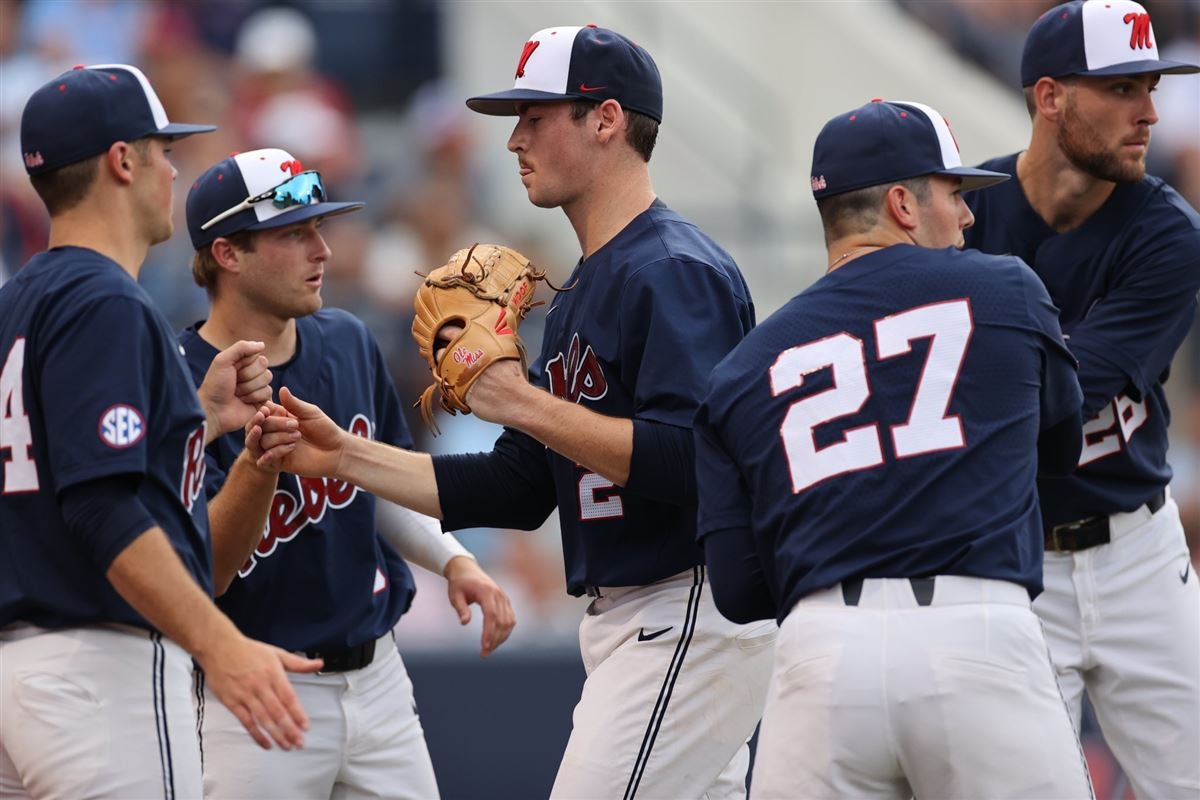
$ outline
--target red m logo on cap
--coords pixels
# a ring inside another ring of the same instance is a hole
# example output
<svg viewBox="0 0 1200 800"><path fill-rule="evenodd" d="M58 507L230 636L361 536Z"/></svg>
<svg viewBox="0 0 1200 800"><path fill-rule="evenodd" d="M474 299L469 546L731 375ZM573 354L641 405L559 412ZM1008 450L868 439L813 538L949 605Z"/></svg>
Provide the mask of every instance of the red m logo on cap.
<svg viewBox="0 0 1200 800"><path fill-rule="evenodd" d="M517 68L515 77L520 78L524 77L524 69L527 62L530 57L540 44L540 41L527 41L523 48Z"/></svg>
<svg viewBox="0 0 1200 800"><path fill-rule="evenodd" d="M1123 21L1127 24L1132 23L1130 49L1150 49L1154 47L1150 37L1150 17L1148 13L1136 13L1132 12L1125 15Z"/></svg>

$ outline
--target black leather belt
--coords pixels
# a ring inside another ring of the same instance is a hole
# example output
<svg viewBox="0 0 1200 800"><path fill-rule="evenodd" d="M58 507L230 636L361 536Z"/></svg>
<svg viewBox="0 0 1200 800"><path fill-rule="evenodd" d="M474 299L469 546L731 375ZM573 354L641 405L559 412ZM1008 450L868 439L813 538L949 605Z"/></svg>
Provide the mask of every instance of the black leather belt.
<svg viewBox="0 0 1200 800"><path fill-rule="evenodd" d="M602 598L604 597L600 590L599 586L585 585L584 588L586 595L593 598Z"/></svg>
<svg viewBox="0 0 1200 800"><path fill-rule="evenodd" d="M919 606L930 606L933 598L935 587L935 577L926 578L908 578L914 595ZM863 579L854 579L840 582L844 603L849 606L857 606L861 597L864 581Z"/></svg>
<svg viewBox="0 0 1200 800"><path fill-rule="evenodd" d="M1044 531L1044 550L1054 552L1075 552L1111 542L1109 515L1100 515L1054 526ZM1152 514L1156 513L1166 504L1166 490L1161 490L1144 503Z"/></svg>
<svg viewBox="0 0 1200 800"><path fill-rule="evenodd" d="M376 640L372 639L358 646L344 649L327 649L306 651L305 655L310 658L319 658L325 662L319 674L338 673L361 669L372 663L375 654Z"/></svg>

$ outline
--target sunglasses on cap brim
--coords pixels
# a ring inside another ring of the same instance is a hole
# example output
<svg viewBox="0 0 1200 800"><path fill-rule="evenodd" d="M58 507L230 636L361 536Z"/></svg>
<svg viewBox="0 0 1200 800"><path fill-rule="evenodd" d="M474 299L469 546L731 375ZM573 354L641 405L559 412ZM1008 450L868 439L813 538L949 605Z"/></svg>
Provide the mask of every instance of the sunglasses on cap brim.
<svg viewBox="0 0 1200 800"><path fill-rule="evenodd" d="M291 177L274 187L257 195L249 197L232 207L211 218L201 226L200 230L205 231L222 221L252 207L257 204L271 200L275 208L282 210L293 207L309 206L326 200L326 194L320 174L316 171L305 171Z"/></svg>

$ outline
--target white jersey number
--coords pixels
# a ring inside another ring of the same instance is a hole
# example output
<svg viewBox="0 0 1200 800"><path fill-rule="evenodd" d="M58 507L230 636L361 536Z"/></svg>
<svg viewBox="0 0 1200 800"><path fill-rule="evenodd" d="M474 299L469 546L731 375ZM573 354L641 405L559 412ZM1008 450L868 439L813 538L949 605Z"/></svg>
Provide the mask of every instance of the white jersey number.
<svg viewBox="0 0 1200 800"><path fill-rule="evenodd" d="M624 516L622 497L613 490L618 489L613 482L596 473L588 472L580 476L578 488L580 519L584 521L619 518ZM600 498L598 492L613 491L608 496Z"/></svg>
<svg viewBox="0 0 1200 800"><path fill-rule="evenodd" d="M25 347L25 337L19 337L15 341L6 358L0 373L0 453L9 450L9 457L3 461L4 467L3 494L37 491L39 487L36 465L31 456L32 440L31 426L23 404L23 371Z"/></svg>
<svg viewBox="0 0 1200 800"><path fill-rule="evenodd" d="M1083 426L1084 440L1078 466L1083 466L1105 457L1122 451L1124 444L1128 443L1133 435L1147 420L1148 412L1144 401L1135 401L1123 394L1119 395Z"/></svg>
<svg viewBox="0 0 1200 800"><path fill-rule="evenodd" d="M863 342L845 331L827 338L789 349L781 353L769 371L772 397L802 387L806 375L830 368L833 387L791 404L779 430L790 468L794 494L834 476L878 466L885 463L876 422L844 431L842 441L818 449L814 435L816 427L860 411L871 394ZM928 356L915 390L912 408L906 423L889 426L897 459L966 446L960 417L946 413L974 327L968 301L963 299L915 308L874 321L879 361L910 353L913 339L931 338Z"/></svg>

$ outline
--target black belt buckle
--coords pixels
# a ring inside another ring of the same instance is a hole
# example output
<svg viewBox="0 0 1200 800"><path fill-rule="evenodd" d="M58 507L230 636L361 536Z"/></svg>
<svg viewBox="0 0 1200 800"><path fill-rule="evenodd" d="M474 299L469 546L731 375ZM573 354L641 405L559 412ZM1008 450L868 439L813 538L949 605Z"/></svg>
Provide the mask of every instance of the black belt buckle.
<svg viewBox="0 0 1200 800"><path fill-rule="evenodd" d="M1044 545L1045 550L1062 553L1073 552L1108 543L1111 539L1107 516L1096 516L1058 525L1045 532Z"/></svg>
<svg viewBox="0 0 1200 800"><path fill-rule="evenodd" d="M329 649L306 651L305 655L310 658L320 658L324 662L322 667L317 674L332 674L352 671L364 668L372 663L375 654L376 640L372 639L358 646L344 649Z"/></svg>
<svg viewBox="0 0 1200 800"><path fill-rule="evenodd" d="M1112 540L1108 515L1099 515L1054 526L1044 531L1044 550L1055 552L1075 552L1108 543ZM1153 516L1166 504L1166 490L1161 490L1145 502L1145 506Z"/></svg>

